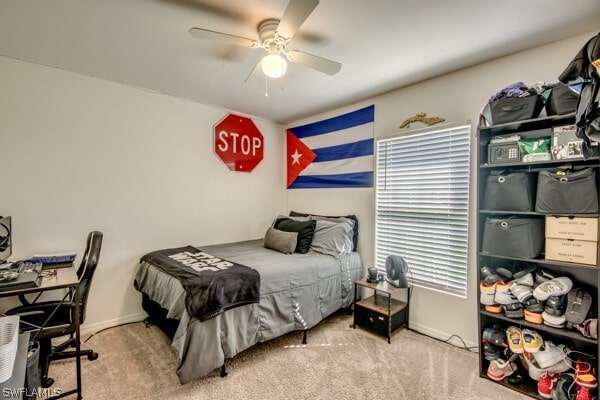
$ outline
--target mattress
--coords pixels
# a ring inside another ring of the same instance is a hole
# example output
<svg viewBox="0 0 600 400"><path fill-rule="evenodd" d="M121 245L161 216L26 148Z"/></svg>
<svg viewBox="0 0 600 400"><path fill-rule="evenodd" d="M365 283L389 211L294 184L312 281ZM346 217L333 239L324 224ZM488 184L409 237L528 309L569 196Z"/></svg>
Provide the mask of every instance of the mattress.
<svg viewBox="0 0 600 400"><path fill-rule="evenodd" d="M284 254L263 247L262 239L224 244L197 247L215 256L254 268L259 272L261 281L260 300L258 304L250 304L231 309L213 318L203 322L189 316L184 303L185 293L179 281L146 261L141 263L135 278L135 287L167 311L167 318L180 320L172 342L172 347L178 359L177 375L182 384L204 376L223 365L226 358L230 358L257 343L267 341L293 331L309 329L337 310L352 305L354 294L354 281L362 276L362 264L359 254L355 252L344 254L338 258L313 251L303 254Z"/></svg>

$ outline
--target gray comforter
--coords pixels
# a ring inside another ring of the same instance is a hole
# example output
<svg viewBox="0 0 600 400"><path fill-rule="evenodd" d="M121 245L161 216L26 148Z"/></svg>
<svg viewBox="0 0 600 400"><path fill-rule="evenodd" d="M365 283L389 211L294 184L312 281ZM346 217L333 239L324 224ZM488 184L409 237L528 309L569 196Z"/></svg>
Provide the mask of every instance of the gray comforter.
<svg viewBox="0 0 600 400"><path fill-rule="evenodd" d="M218 257L254 268L259 271L261 279L260 302L231 309L209 320L202 322L188 315L184 302L185 293L179 281L146 262L142 262L135 278L137 288L168 311L167 317L181 320L171 344L179 363L177 374L182 384L206 375L223 365L225 358L230 358L259 342L267 341L292 331L309 329L340 308L350 306L353 300L354 281L362 276L362 266L359 254L355 252L338 258L311 251L306 254L295 253L287 255L263 247L262 239L242 242L200 247L205 251Z"/></svg>

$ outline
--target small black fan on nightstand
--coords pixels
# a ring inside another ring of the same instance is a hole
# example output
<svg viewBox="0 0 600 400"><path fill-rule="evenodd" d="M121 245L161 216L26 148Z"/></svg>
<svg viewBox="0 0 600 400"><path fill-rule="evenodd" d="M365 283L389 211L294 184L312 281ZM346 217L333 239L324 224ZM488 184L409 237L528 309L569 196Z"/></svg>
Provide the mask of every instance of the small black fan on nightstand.
<svg viewBox="0 0 600 400"><path fill-rule="evenodd" d="M392 285L399 288L408 288L409 286L406 274L408 270L408 265L402 257L398 256L391 255L386 258L386 272L387 276L386 281Z"/></svg>

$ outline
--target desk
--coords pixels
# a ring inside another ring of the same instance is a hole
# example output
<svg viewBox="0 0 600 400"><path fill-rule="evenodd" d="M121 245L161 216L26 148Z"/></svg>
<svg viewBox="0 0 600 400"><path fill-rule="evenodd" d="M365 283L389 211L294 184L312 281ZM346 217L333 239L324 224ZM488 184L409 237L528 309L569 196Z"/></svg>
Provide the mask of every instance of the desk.
<svg viewBox="0 0 600 400"><path fill-rule="evenodd" d="M47 276L42 279L40 286L0 291L0 297L16 296L21 294L36 293L59 289L69 289L74 291L75 312L76 316L80 314L80 304L79 281L76 273L75 266L65 268L60 268L55 270L56 274L51 276ZM76 373L77 387L71 390L63 391L58 395L47 399L56 399L77 393L77 399L82 399L81 390L81 371L80 348L80 333L79 318L75 318L75 328L76 360Z"/></svg>

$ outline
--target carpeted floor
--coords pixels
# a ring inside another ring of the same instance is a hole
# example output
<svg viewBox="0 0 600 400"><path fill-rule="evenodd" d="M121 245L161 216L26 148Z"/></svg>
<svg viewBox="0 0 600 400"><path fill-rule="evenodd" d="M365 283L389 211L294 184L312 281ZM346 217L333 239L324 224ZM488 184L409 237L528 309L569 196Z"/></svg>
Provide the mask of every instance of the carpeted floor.
<svg viewBox="0 0 600 400"><path fill-rule="evenodd" d="M477 355L411 331L401 330L392 336L392 343L388 344L386 339L359 328L351 329L352 317L345 314L336 314L309 331L308 345L301 345L302 333L296 332L254 347L226 362L229 375L222 380L216 370L208 376L185 385L179 383L176 373L176 358L165 335L156 327L146 328L142 322L105 330L89 338L82 348L92 348L101 355L94 361L83 360L83 398L88 400L139 399L287 399L404 399L408 400L473 399L530 399L513 391L478 376ZM74 387L75 365L73 360L52 362L49 375L56 380L53 389L67 390Z"/></svg>

